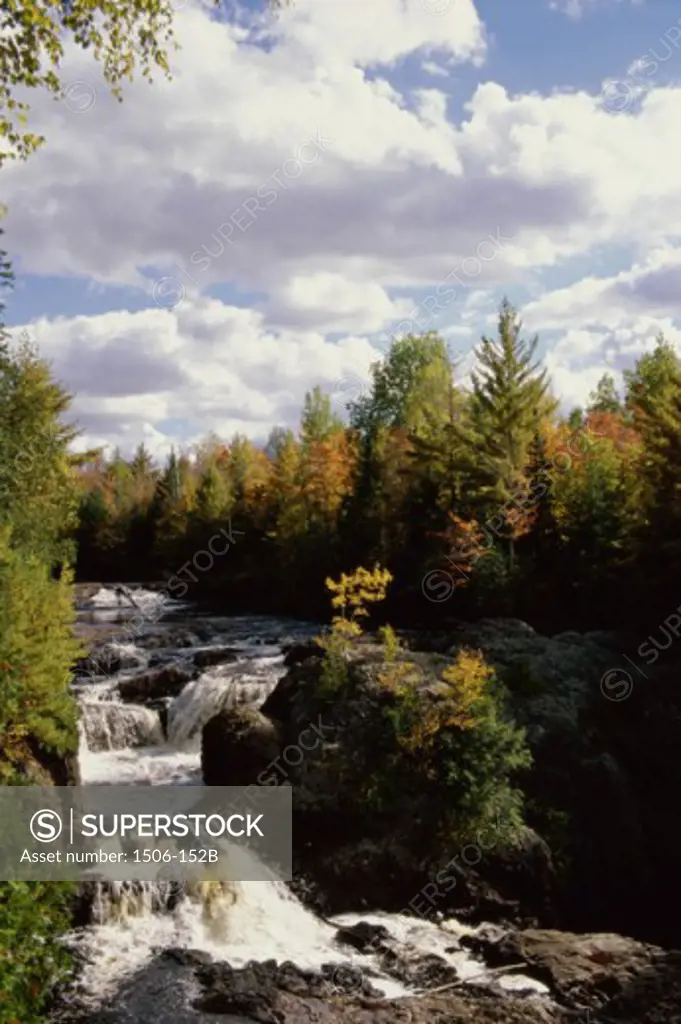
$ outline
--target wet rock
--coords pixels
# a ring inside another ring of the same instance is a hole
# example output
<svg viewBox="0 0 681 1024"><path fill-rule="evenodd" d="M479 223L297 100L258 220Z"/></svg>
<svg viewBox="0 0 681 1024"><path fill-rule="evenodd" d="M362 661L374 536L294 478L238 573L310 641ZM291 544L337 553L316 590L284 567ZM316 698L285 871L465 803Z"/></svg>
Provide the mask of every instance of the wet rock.
<svg viewBox="0 0 681 1024"><path fill-rule="evenodd" d="M86 657L79 659L74 663L73 672L78 677L87 677L110 676L122 671L139 668L144 662L144 657L139 652L122 650L119 645L106 643L100 646Z"/></svg>
<svg viewBox="0 0 681 1024"><path fill-rule="evenodd" d="M381 960L381 965L384 970L395 977L403 984L415 990L428 991L445 985L457 983L460 979L457 970L442 957L436 954L415 955L400 955L398 951L391 956L384 954ZM485 968L481 963L481 974Z"/></svg>
<svg viewBox="0 0 681 1024"><path fill-rule="evenodd" d="M284 664L287 667L298 665L310 658L322 656L323 651L315 641L301 643L294 643L284 648L285 655Z"/></svg>
<svg viewBox="0 0 681 1024"><path fill-rule="evenodd" d="M279 756L280 748L277 729L273 722L256 709L243 706L225 708L222 712L208 721L202 732L201 762L203 778L206 785L231 786L247 786L256 783L260 774Z"/></svg>
<svg viewBox="0 0 681 1024"><path fill-rule="evenodd" d="M386 928L380 925L374 925L368 922L361 921L354 925L340 928L336 934L336 941L350 946L359 951L364 951L369 947L376 950L386 939L390 939L390 934Z"/></svg>
<svg viewBox="0 0 681 1024"><path fill-rule="evenodd" d="M193 658L193 662L197 667L202 669L219 664L236 661L241 653L233 647L213 647L204 650L200 650L194 653Z"/></svg>
<svg viewBox="0 0 681 1024"><path fill-rule="evenodd" d="M283 1016L287 1002L291 1008L297 1004L301 1010L305 1007L302 1000L327 1001L331 1004L349 988L356 997L358 978L357 973L351 970L346 976L334 965L328 965L320 972L302 970L290 961L279 964L273 960L260 963L251 961L245 968L236 969L224 964L201 965L195 972L203 991L197 1002L197 1007L206 1012L222 1014L241 1014L260 1024L279 1024L280 1020L303 1021L305 1017ZM381 993L364 977L360 982L359 992L368 996L379 997Z"/></svg>
<svg viewBox="0 0 681 1024"><path fill-rule="evenodd" d="M493 977L465 986L455 980L441 982L443 991L395 1000L380 998L380 981L367 977L353 964L326 965L319 971L304 970L291 963L251 962L241 969L210 961L206 954L184 950L168 950L137 975L135 984L148 986L164 964L163 991L172 987L173 970L182 978L182 992L188 992L187 982L191 976L201 992L193 1003L195 1016L179 1011L177 1017L154 1016L150 1006L147 1015L134 1017L136 1024L170 1024L170 1020L203 1022L215 1015L244 1024L590 1024L675 1024L681 1004L680 954L669 954L650 946L644 954L629 940L611 936L562 936L558 933L523 932L509 939L508 954L544 964L545 976L555 985L556 999L538 998L503 992ZM439 957L421 957L422 969L432 982L438 979ZM113 1023L117 1018L112 1014L90 1018ZM177 999L178 1012L184 1000Z"/></svg>
<svg viewBox="0 0 681 1024"><path fill-rule="evenodd" d="M465 985L455 980L442 982L443 990L392 1000L380 997L381 982L351 963L324 965L320 971L303 970L291 962L251 962L241 969L215 962L204 952L172 948L157 956L123 982L114 998L98 1008L89 1007L81 1016L69 1002L50 1018L56 1024L124 1024L202 1024L221 1018L241 1024L677 1024L681 1002L681 955L612 935L587 935L531 930L505 935L506 953L513 964L524 958L529 965L522 973L541 973L553 990L553 997L528 996L502 991L494 975ZM423 974L433 982L438 979L439 957L420 957Z"/></svg>
<svg viewBox="0 0 681 1024"><path fill-rule="evenodd" d="M185 664L177 662L141 673L130 678L119 681L117 689L122 700L138 703L143 703L165 697L176 697L190 681L198 677L198 670Z"/></svg>
<svg viewBox="0 0 681 1024"><path fill-rule="evenodd" d="M463 937L462 944L476 953L491 967L523 963L522 973L546 984L561 1003L569 1007L588 1007L600 1009L609 1016L614 1007L625 1007L632 995L632 988L648 987L657 976L656 988L668 988L681 1005L681 952L669 952L619 935L606 933L581 935L562 931L536 929L502 932L485 929L476 935ZM614 1020L630 1020L629 1015ZM663 1019L646 1016L644 1020Z"/></svg>

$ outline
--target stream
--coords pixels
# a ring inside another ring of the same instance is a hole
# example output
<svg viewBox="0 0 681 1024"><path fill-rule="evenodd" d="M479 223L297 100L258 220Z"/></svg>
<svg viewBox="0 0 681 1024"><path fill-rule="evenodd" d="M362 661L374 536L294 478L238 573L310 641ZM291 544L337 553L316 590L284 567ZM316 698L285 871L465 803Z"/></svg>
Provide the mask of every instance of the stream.
<svg viewBox="0 0 681 1024"><path fill-rule="evenodd" d="M97 883L93 914L96 922L66 937L81 966L70 1002L85 1015L79 1019L117 1024L180 1024L209 1021L250 1024L247 1018L206 1013L192 1008L195 993L182 963L158 965L157 952L170 949L195 950L239 968L251 961L291 961L304 969L336 964L339 971L363 972L387 999L412 995L415 991L384 971L379 961L336 941L337 928L364 921L385 926L402 955L417 958L434 953L454 967L462 980L484 981L486 967L458 944L459 937L477 931L450 918L438 924L398 914L356 912L325 921L303 905L285 882L247 882L232 884L229 892L190 887L180 891L168 883ZM107 656L113 671L76 676L74 684L81 710L80 766L83 784L201 785L200 748L202 726L228 702L259 707L284 675L285 646L308 639L320 630L312 623L258 616L220 617L165 598L151 589L131 584L127 599L110 587L80 588L78 607L79 630L102 635L93 656ZM121 700L119 687L154 668L169 665L194 666L198 656L207 667L170 699L135 702ZM521 975L511 974L496 980L506 991L527 992L529 999L546 999L546 987ZM141 611L148 619L142 627L125 627ZM231 660L209 664L220 657L220 648L229 648Z"/></svg>

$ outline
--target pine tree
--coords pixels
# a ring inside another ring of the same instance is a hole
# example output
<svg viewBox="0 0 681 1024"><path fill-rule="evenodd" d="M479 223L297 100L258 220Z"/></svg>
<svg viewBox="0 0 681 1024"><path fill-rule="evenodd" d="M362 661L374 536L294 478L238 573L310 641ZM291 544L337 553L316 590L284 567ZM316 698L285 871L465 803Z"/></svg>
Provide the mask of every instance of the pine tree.
<svg viewBox="0 0 681 1024"><path fill-rule="evenodd" d="M152 479L154 475L154 460L142 441L138 446L132 459L129 466L131 472L134 478L138 480L145 480Z"/></svg>
<svg viewBox="0 0 681 1024"><path fill-rule="evenodd" d="M481 497L487 497L492 509L496 506L511 507L527 493L527 470L531 443L541 422L553 412L557 404L550 395L547 374L533 361L538 341L536 336L529 343L520 336L522 325L514 308L504 299L500 309L497 339L483 337L476 354L478 365L472 376L471 422L474 433L468 438L482 473L492 481L491 486L481 489ZM510 559L513 563L516 529L508 522L499 529L508 542Z"/></svg>

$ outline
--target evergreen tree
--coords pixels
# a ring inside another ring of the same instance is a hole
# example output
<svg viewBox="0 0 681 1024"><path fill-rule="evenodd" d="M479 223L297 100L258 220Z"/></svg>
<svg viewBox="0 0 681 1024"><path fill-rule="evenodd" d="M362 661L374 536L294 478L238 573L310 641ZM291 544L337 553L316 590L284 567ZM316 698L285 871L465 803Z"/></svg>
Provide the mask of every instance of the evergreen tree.
<svg viewBox="0 0 681 1024"><path fill-rule="evenodd" d="M49 767L57 758L76 754L78 742L76 702L69 688L72 662L82 652L73 632L74 609L72 579L64 533L74 519L77 502L74 469L67 450L74 433L60 419L68 408L68 396L52 379L49 368L25 342L14 351L1 330L0 357L0 667L0 785L44 784L50 780ZM3 1020L32 1024L41 1019L54 984L66 972L68 959L62 940L74 887L59 883L0 883L0 1014Z"/></svg>
<svg viewBox="0 0 681 1024"><path fill-rule="evenodd" d="M154 460L142 441L137 448L133 457L130 463L130 471L135 479L145 481L154 477Z"/></svg>
<svg viewBox="0 0 681 1024"><path fill-rule="evenodd" d="M497 339L483 337L476 354L479 365L472 374L473 392L471 403L471 420L474 433L467 439L481 470L491 480L491 486L481 488L481 498L486 498L491 506L512 507L527 491L527 472L531 442L541 422L555 410L557 404L550 395L547 374L533 361L538 341L536 335L529 343L521 337L522 324L515 309L504 299L500 309ZM500 535L508 540L510 558L513 562L515 527L508 521L500 526Z"/></svg>

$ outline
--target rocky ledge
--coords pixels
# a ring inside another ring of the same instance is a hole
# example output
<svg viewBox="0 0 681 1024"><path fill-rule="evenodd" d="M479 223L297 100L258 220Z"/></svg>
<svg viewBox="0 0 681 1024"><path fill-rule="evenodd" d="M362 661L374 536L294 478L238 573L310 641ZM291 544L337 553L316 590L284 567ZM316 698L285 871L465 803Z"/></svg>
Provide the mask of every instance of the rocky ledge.
<svg viewBox="0 0 681 1024"><path fill-rule="evenodd" d="M288 671L260 710L246 723L237 709L228 710L204 732L204 777L209 785L240 785L265 781L293 786L297 868L308 879L307 899L316 894L317 906L332 913L364 907L398 910L409 905L415 894L426 892L415 911L451 912L466 920L558 927L578 931L614 930L666 946L681 946L681 929L672 905L681 898L681 877L675 867L678 845L670 836L681 835L681 811L669 804L661 778L675 791L681 787L681 762L675 754L681 741L681 699L677 664L638 682L626 700L609 699L602 685L603 676L621 663L633 640L606 633L541 635L520 620L502 619L457 625L437 635L413 634L404 659L421 673L425 693L434 690L443 669L461 649L479 650L507 689L509 716L525 731L534 764L516 777L524 796L526 828L513 847L504 842L503 826L482 852L471 847L449 871L456 880L446 893L432 883L438 872L461 848L435 850L421 839L430 804L423 791L397 797L381 814L368 813L358 794L367 773L394 771L385 754L385 723L390 701L375 683L382 664L382 647L369 639L356 645L351 664L352 685L341 695L320 697L321 652L314 644L296 645L287 654ZM239 765L242 747L249 778ZM424 814L409 815L419 801Z"/></svg>
<svg viewBox="0 0 681 1024"><path fill-rule="evenodd" d="M139 1024L201 1024L223 1018L231 1024L644 1024L675 1024L681 1005L681 955L610 934L580 935L550 931L528 930L471 937L470 942L483 948L488 962L524 964L522 973L547 985L548 995L531 995L503 991L493 977L482 983L461 985L456 979L415 996L389 1000L380 997L370 976L359 977L356 970L327 965L319 971L304 971L291 963L253 962L241 969L212 961L206 954L183 950L167 950L125 983L117 995L115 1006L81 1015L73 1008L65 1007L52 1019L60 1024L105 1024L128 1019Z"/></svg>

